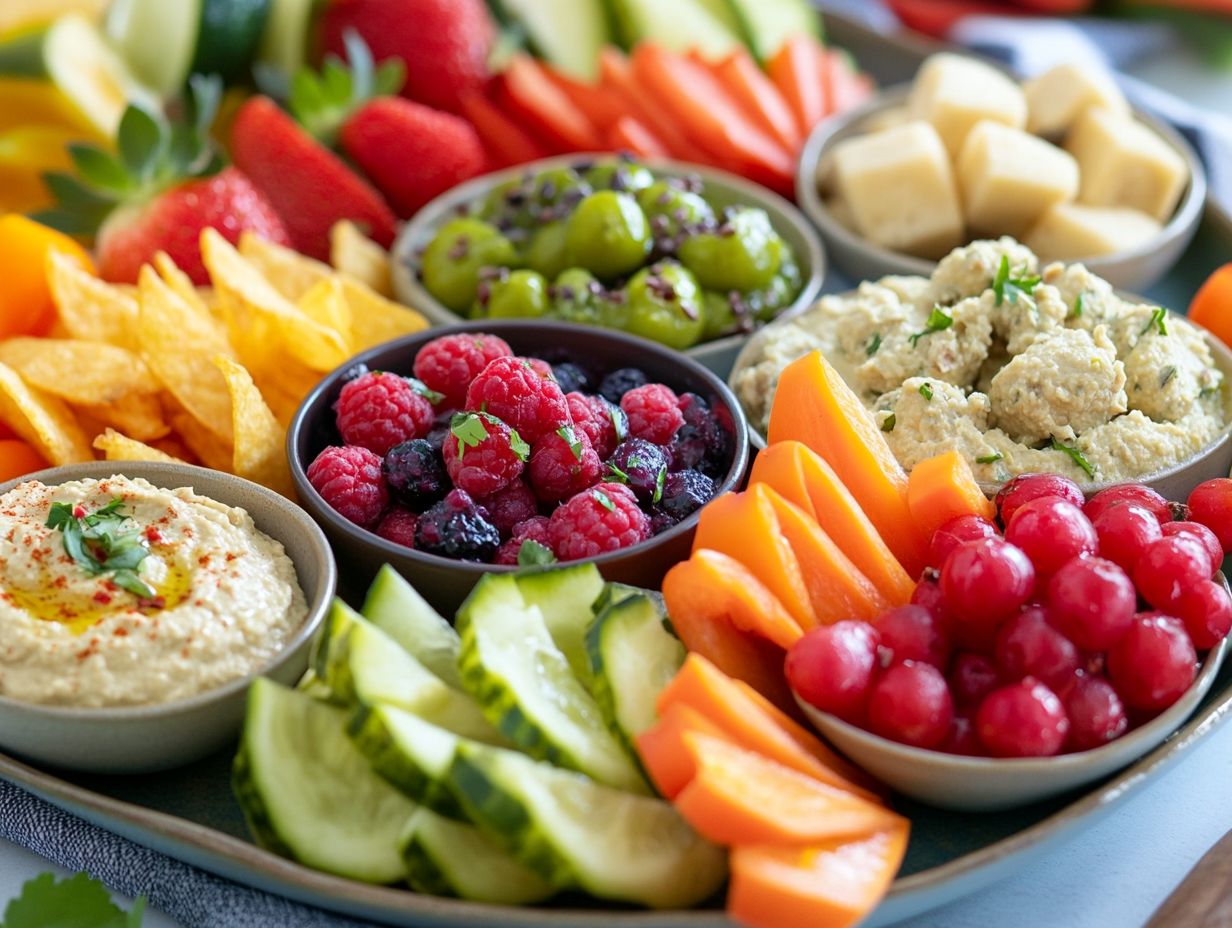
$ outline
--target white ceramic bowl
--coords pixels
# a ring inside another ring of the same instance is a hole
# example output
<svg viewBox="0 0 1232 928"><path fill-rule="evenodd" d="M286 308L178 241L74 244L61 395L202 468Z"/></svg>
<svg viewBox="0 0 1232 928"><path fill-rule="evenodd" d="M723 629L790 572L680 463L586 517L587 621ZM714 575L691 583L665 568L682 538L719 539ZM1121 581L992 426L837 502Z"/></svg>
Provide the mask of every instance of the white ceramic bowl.
<svg viewBox="0 0 1232 928"><path fill-rule="evenodd" d="M119 473L171 489L188 486L200 494L249 511L257 527L283 544L294 565L308 604L306 620L279 655L259 671L188 699L152 706L87 709L38 705L0 697L0 749L42 765L99 773L140 773L172 768L196 760L222 747L236 734L242 721L248 686L257 675L265 675L292 686L306 669L310 644L331 603L337 582L333 557L323 533L308 514L291 501L259 485L225 473L183 464L144 462L92 462L49 469L0 485L0 495L29 478L51 485L84 478L101 479Z"/></svg>

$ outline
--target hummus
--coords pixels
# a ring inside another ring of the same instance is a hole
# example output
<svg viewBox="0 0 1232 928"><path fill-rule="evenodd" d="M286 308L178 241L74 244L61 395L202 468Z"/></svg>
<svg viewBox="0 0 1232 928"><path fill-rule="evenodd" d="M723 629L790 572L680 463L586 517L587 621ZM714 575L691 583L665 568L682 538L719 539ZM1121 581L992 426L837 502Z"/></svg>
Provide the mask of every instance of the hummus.
<svg viewBox="0 0 1232 928"><path fill-rule="evenodd" d="M1155 306L1127 302L1083 266L1054 263L1042 268L1035 254L1011 238L959 247L940 262L931 278L890 277L862 284L851 294L824 297L803 315L765 329L761 352L733 378L736 391L754 426L766 431L775 387L782 368L806 353L820 349L875 414L897 459L907 468L932 455L956 448L966 456L979 480L994 483L1024 472L1058 472L1086 484L1132 480L1174 465L1212 443L1229 424L1227 387L1201 330Z"/></svg>
<svg viewBox="0 0 1232 928"><path fill-rule="evenodd" d="M80 480L52 487L30 480L0 497L0 536L5 554L0 572L0 696L33 703L80 707L106 707L160 704L193 696L259 670L279 653L306 618L307 605L291 561L280 544L257 529L248 513L194 493L191 489L163 490L141 479L114 476L105 480ZM111 507L103 532L110 537L86 543L71 557L65 543L69 530L87 526L85 517ZM73 512L73 525L47 525L56 503L61 514ZM108 564L136 563L131 570L105 569Z"/></svg>

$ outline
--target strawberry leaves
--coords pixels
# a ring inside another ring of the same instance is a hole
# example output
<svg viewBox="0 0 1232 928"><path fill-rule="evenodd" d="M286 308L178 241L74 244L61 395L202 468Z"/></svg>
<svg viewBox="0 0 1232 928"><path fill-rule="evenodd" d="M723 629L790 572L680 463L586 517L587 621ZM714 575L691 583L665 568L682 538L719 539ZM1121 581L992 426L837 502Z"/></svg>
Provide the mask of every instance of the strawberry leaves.
<svg viewBox="0 0 1232 928"><path fill-rule="evenodd" d="M405 67L401 60L390 59L377 66L367 45L355 30L349 28L344 35L347 63L332 54L326 56L319 73L306 68L295 74L290 83L288 109L305 130L324 144L332 146L342 126L350 116L367 102L377 97L395 95L405 82Z"/></svg>

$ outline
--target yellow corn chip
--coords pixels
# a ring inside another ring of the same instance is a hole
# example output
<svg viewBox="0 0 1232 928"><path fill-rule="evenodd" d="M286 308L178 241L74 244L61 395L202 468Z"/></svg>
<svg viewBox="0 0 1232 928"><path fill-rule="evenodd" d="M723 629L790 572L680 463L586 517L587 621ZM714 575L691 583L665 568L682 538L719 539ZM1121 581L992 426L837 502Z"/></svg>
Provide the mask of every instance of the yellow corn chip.
<svg viewBox="0 0 1232 928"><path fill-rule="evenodd" d="M190 308L205 315L209 315L209 308L196 286L188 275L180 269L166 252L160 250L154 256L153 263L157 272L170 289L176 293Z"/></svg>
<svg viewBox="0 0 1232 928"><path fill-rule="evenodd" d="M47 461L54 465L83 462L94 459L89 440L66 404L60 399L28 385L15 370L0 362L0 419L22 438L34 446Z"/></svg>
<svg viewBox="0 0 1232 928"><path fill-rule="evenodd" d="M110 404L90 405L76 405L74 410L82 416L87 416L105 426L113 427L127 436L143 441L149 441L169 435L170 426L162 414L162 405L158 394L132 394Z"/></svg>
<svg viewBox="0 0 1232 928"><path fill-rule="evenodd" d="M18 337L0 342L0 361L15 369L30 384L73 403L82 404L110 404L132 394L154 394L160 386L140 356L126 349L110 344L83 340Z"/></svg>
<svg viewBox="0 0 1232 928"><path fill-rule="evenodd" d="M210 359L219 354L232 355L232 349L209 322L187 304L147 265L141 270L138 337L141 355L156 377L195 420L228 445L231 439L230 394L225 379Z"/></svg>
<svg viewBox="0 0 1232 928"><path fill-rule="evenodd" d="M191 452L193 456L205 466L220 471L230 472L232 465L232 451L230 443L220 439L217 434L204 426L192 415L185 411L172 414L170 421L174 433ZM227 424L230 428L230 417L228 413Z"/></svg>
<svg viewBox="0 0 1232 928"><path fill-rule="evenodd" d="M48 255L47 264L48 281L58 312L60 321L68 335L78 339L106 343L131 348L135 345L135 327L138 314L138 303L129 292L115 285L106 283L83 269L71 258L53 249Z"/></svg>
<svg viewBox="0 0 1232 928"><path fill-rule="evenodd" d="M352 312L340 276L332 273L308 290L297 302L297 307L307 316L316 322L337 332L349 343L351 338L352 320Z"/></svg>
<svg viewBox="0 0 1232 928"><path fill-rule="evenodd" d="M232 395L233 451L233 474L259 483L285 495L292 495L292 485L284 447L285 431L266 403L248 371L236 362L221 355L213 360L226 379Z"/></svg>
<svg viewBox="0 0 1232 928"><path fill-rule="evenodd" d="M429 326L427 319L413 309L386 299L362 284L340 275L339 281L351 312L351 353L357 353L378 344L423 330Z"/></svg>
<svg viewBox="0 0 1232 928"><path fill-rule="evenodd" d="M183 460L108 427L104 432L94 438L93 447L103 453L106 461L155 461L173 463L187 463Z"/></svg>
<svg viewBox="0 0 1232 928"><path fill-rule="evenodd" d="M260 237L249 230L240 235L238 251L286 300L296 302L315 285L330 275L330 269L328 265Z"/></svg>
<svg viewBox="0 0 1232 928"><path fill-rule="evenodd" d="M355 223L349 220L339 220L330 229L330 262L337 271L363 284L381 296L393 297L389 254L383 247L363 234Z"/></svg>

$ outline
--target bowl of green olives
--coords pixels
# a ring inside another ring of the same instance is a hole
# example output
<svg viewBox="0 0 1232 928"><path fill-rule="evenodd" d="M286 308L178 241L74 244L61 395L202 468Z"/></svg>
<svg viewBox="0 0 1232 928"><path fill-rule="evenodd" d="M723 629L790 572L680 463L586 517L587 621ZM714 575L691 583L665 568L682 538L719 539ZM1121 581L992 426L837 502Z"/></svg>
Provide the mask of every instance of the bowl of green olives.
<svg viewBox="0 0 1232 928"><path fill-rule="evenodd" d="M454 324L465 319L539 318L623 330L686 353L721 377L726 377L744 340L757 326L817 298L824 274L824 256L818 234L794 206L768 189L722 171L666 161L645 163L615 154L576 154L546 159L485 175L461 184L429 203L406 225L392 249L393 281L397 297L439 324Z"/></svg>

